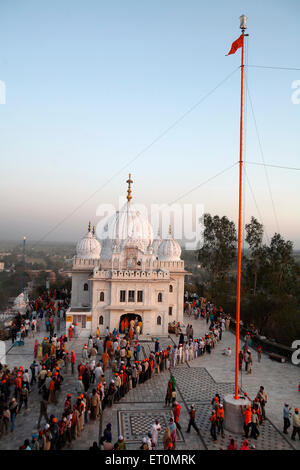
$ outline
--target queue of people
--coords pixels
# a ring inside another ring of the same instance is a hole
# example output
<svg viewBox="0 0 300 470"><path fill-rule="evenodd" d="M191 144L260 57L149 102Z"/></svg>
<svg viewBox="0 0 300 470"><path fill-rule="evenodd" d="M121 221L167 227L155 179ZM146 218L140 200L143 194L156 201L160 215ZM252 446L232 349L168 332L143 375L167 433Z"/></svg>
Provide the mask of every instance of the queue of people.
<svg viewBox="0 0 300 470"><path fill-rule="evenodd" d="M90 336L82 347L80 359L76 361L75 351L69 351L68 345L73 336L77 336L75 323L71 326L67 335L58 333L58 323L53 321L57 316L57 312L66 306L65 300L63 306L49 296L44 299L42 304L32 304L38 313L42 308L45 321L46 335L40 342L35 341L34 350L34 359L29 369L17 367L10 371L6 365L0 370L1 388L0 415L0 432L8 432L10 422L10 432L14 432L16 416L27 408L31 390L36 384L40 395L40 413L37 426L38 430L20 446L20 450L59 450L66 447L71 448L73 443L84 431L86 425L102 416L105 409L120 401L131 390L148 381L157 375L207 354L211 354L217 343L221 341L224 331L229 328L230 316L226 315L221 307L217 308L205 299L200 301L186 302L185 309L198 310L198 317L207 322L207 332L203 336L195 338L193 326L189 322L185 328L179 323L176 324L176 334L179 339L178 344L161 348L159 338L156 338L153 349L147 357L142 357L142 348L138 338L143 326L138 318L130 320L124 327L124 338L116 328L111 332L106 328L103 338L98 329L95 337ZM262 385L254 400L242 409L244 424L244 440L240 449L249 450L249 438L256 440L260 434L260 429L266 418L267 395ZM177 449L177 433L181 428L180 420L181 406L177 400L176 381L172 374L167 387L165 399L165 407L171 407L172 414L162 439L165 450ZM224 424L225 416L221 397L217 393L211 401L210 432L213 442L218 442L218 436L225 438ZM74 377L73 392L66 395L63 409L49 416L48 407L50 403L57 404L63 388L64 374L69 372L69 366ZM99 444L105 450L126 450L126 442L121 434L113 445L111 424L108 422ZM140 446L140 450L156 450L158 443L158 437L161 430L160 422L156 420L143 438ZM252 362L249 339L246 334L241 363L245 362L245 371L251 374ZM200 432L196 422L196 407L190 404L187 434L193 428L199 436ZM300 436L299 411L294 409L292 439ZM284 410L284 433L290 426L291 410L286 403ZM237 450L237 444L232 438L228 445L228 450ZM25 318L20 323L26 336ZM230 347L224 350L225 356L231 356ZM99 445L94 443L90 450L99 450ZM33 313L30 322L38 319Z"/></svg>

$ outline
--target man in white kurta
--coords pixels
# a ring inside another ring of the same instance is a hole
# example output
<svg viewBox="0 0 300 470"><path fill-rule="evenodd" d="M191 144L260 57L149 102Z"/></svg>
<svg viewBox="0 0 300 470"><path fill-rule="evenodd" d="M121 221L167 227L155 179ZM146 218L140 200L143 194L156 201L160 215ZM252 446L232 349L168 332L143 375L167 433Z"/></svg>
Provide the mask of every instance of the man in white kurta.
<svg viewBox="0 0 300 470"><path fill-rule="evenodd" d="M103 374L103 370L101 366L100 367L100 363L98 363L94 371L95 377L96 386L100 383L101 379L101 377Z"/></svg>
<svg viewBox="0 0 300 470"><path fill-rule="evenodd" d="M159 432L161 429L161 427L159 423L159 420L156 420L154 424L153 424L150 433L151 431L152 445L153 447L157 447L158 440L158 436Z"/></svg>
<svg viewBox="0 0 300 470"><path fill-rule="evenodd" d="M193 342L190 342L189 349L189 359L191 362L194 358L194 347Z"/></svg>
<svg viewBox="0 0 300 470"><path fill-rule="evenodd" d="M183 350L182 345L179 345L178 350L179 359L179 363L183 363Z"/></svg>
<svg viewBox="0 0 300 470"><path fill-rule="evenodd" d="M198 351L199 345L197 340L195 340L194 343L194 358L197 358L198 356Z"/></svg>
<svg viewBox="0 0 300 470"><path fill-rule="evenodd" d="M172 350L172 367L175 367L176 366L177 354L177 348L175 344Z"/></svg>
<svg viewBox="0 0 300 470"><path fill-rule="evenodd" d="M189 345L190 344L186 343L185 348L185 361L187 361L188 363L189 359Z"/></svg>

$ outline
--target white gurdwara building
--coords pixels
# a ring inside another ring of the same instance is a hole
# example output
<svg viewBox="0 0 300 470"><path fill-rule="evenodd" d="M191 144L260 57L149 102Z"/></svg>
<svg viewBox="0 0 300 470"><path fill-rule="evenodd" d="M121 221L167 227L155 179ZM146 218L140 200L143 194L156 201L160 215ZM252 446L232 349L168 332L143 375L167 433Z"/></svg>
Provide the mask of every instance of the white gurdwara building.
<svg viewBox="0 0 300 470"><path fill-rule="evenodd" d="M71 305L66 317L68 328L71 323L77 323L81 335L95 334L98 326L102 335L107 326L111 332L115 328L119 329L125 316L129 320L137 318L143 322L142 335L151 335L168 336L168 323L175 321L183 322L184 277L185 275L184 262L181 258L181 247L172 235L170 227L168 236L162 241L158 235L154 240L153 230L149 222L131 203L131 175L129 175L127 201L121 210L116 212L105 225L99 242L89 223L88 232L77 244L72 270L72 286Z"/></svg>

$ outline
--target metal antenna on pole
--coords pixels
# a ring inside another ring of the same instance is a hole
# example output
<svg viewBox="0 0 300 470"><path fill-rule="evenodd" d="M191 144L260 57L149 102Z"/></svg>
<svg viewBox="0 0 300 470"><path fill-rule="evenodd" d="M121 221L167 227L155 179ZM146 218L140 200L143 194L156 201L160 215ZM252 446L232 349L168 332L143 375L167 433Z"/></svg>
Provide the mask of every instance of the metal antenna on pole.
<svg viewBox="0 0 300 470"><path fill-rule="evenodd" d="M21 277L20 285L21 291L21 293L23 293L24 287L24 276L25 258L25 248L26 238L24 235L23 242L22 259Z"/></svg>

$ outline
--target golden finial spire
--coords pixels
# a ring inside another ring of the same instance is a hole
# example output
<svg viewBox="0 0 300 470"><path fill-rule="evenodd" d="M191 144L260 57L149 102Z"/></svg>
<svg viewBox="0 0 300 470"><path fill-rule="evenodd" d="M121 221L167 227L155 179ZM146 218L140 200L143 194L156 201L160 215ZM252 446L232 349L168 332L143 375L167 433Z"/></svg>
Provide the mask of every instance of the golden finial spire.
<svg viewBox="0 0 300 470"><path fill-rule="evenodd" d="M128 184L127 194L127 198L128 202L132 199L131 192L131 185L133 182L132 178L131 180L131 175L129 172L129 177L127 181L126 181Z"/></svg>
<svg viewBox="0 0 300 470"><path fill-rule="evenodd" d="M95 226L93 226L92 233L95 237Z"/></svg>
<svg viewBox="0 0 300 470"><path fill-rule="evenodd" d="M169 235L172 235L172 228L170 223L169 228Z"/></svg>
<svg viewBox="0 0 300 470"><path fill-rule="evenodd" d="M89 220L88 228L88 232L91 232L91 223Z"/></svg>

